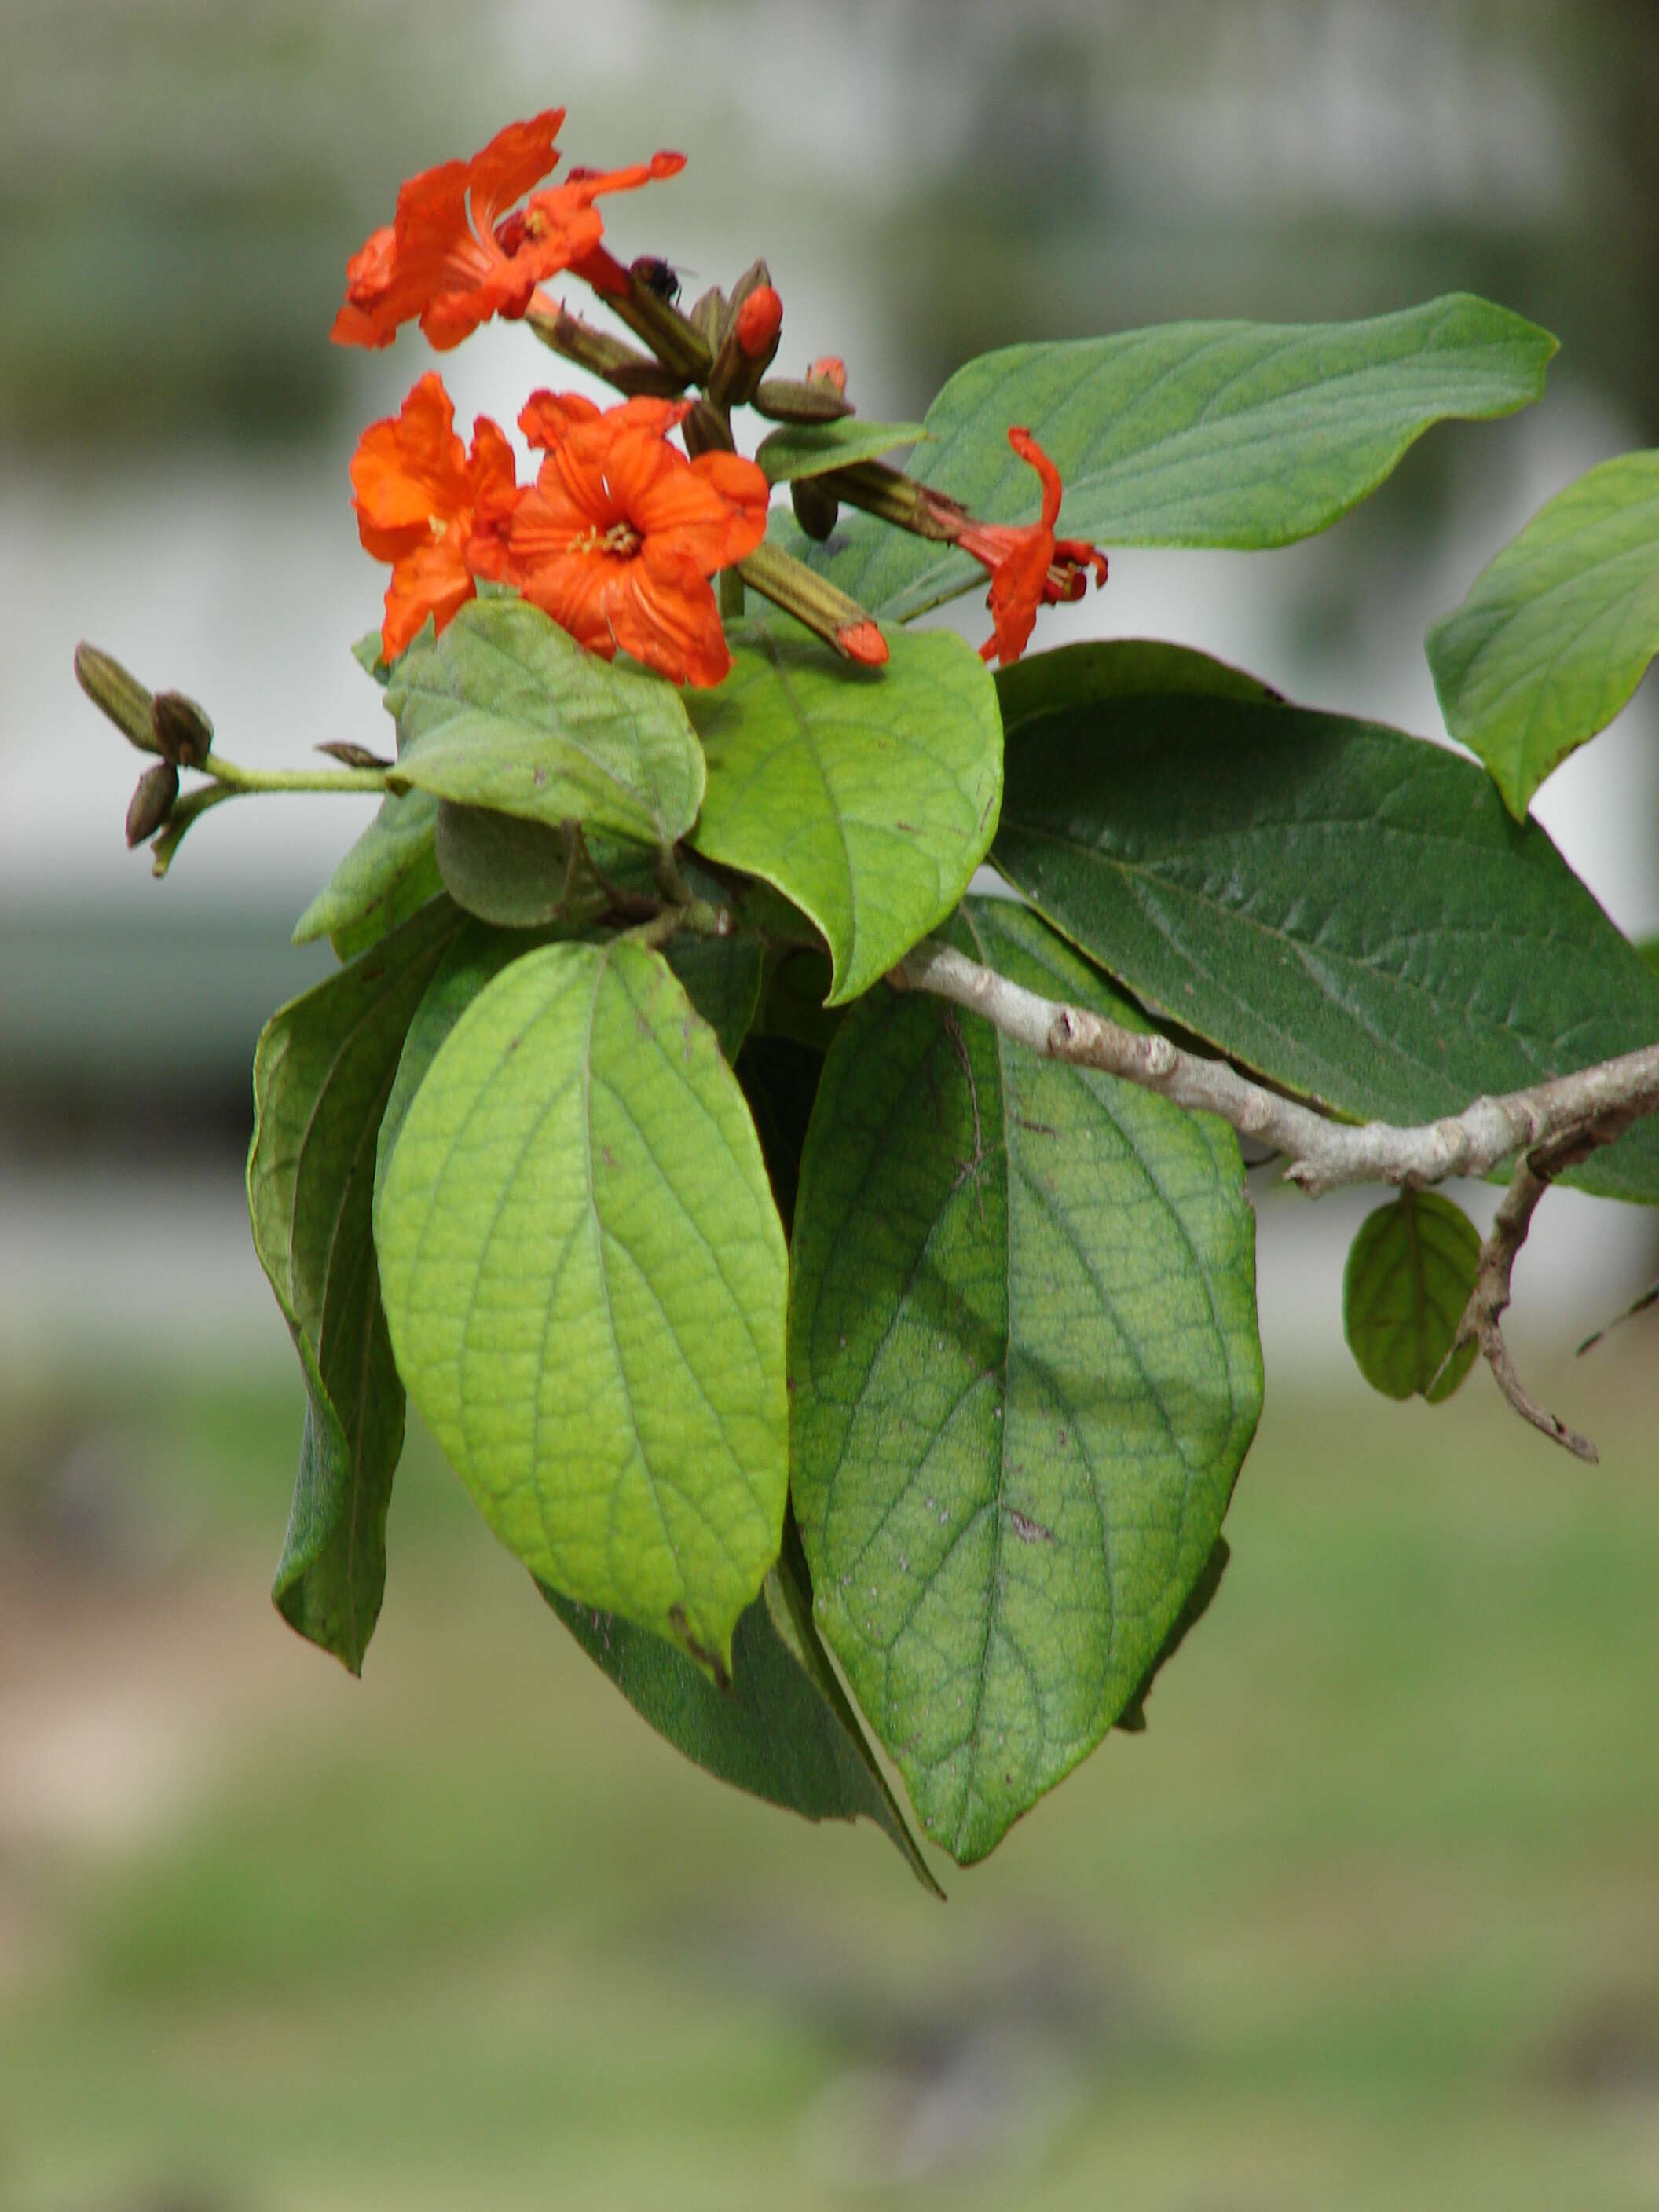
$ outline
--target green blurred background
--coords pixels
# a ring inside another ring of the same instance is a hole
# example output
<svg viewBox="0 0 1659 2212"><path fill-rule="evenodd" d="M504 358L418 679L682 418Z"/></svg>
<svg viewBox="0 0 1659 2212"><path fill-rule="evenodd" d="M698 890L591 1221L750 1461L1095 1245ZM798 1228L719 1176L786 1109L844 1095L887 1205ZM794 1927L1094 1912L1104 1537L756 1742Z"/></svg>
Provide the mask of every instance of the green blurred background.
<svg viewBox="0 0 1659 2212"><path fill-rule="evenodd" d="M1419 641L1509 532L1586 465L1659 434L1659 9L1632 5L1243 0L568 4L0 0L0 2208L13 2212L1108 2203L1200 2212L1345 2206L1659 2206L1659 1473L1652 1316L1573 1367L1570 1346L1656 1272L1650 1221L1558 1195L1518 1273L1516 1346L1537 1387L1603 1447L1599 1471L1571 1464L1502 1413L1483 1375L1438 1413L1369 1399L1346 1361L1334 1304L1359 1201L1310 1210L1259 1185L1269 1408L1229 1522L1235 1561L1216 1609L1156 1692L1146 1737L1114 1739L937 1908L874 1831L817 1830L733 1796L679 1763L588 1668L417 1434L393 1501L388 1604L361 1685L293 1638L265 1601L299 1434L299 1381L239 1210L252 1042L266 1012L319 971L285 944L294 918L361 823L356 802L234 806L195 833L162 887L118 836L134 765L70 682L81 635L206 701L233 758L296 762L321 738L378 738L379 706L346 648L377 617L380 574L356 548L344 469L359 431L428 366L416 337L377 357L327 347L344 261L411 171L556 101L574 161L684 149L684 177L615 207L615 241L723 281L763 250L786 303L784 366L840 351L865 412L903 417L971 350L1176 317L1360 315L1468 285L1547 323L1565 341L1546 404L1510 423L1434 433L1379 498L1315 546L1265 556L1115 555L1111 585L1045 634L1160 634L1244 661L1295 696L1441 734ZM1540 811L1622 927L1659 925L1655 738L1648 692L1548 787ZM444 366L459 410L511 419L532 381L570 381L523 331L489 329Z"/></svg>

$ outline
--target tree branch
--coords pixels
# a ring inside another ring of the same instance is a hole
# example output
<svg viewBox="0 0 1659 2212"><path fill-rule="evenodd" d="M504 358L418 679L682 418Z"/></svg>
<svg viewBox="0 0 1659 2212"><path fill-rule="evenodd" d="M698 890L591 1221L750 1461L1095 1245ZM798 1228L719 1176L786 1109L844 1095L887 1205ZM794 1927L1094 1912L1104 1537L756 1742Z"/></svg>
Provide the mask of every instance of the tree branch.
<svg viewBox="0 0 1659 2212"><path fill-rule="evenodd" d="M1212 1113L1285 1158L1285 1177L1311 1196L1367 1181L1422 1188L1455 1176L1480 1176L1522 1153L1481 1254L1476 1280L1455 1343L1477 1342L1511 1407L1552 1440L1594 1463L1595 1447L1537 1404L1521 1385L1501 1333L1501 1317L1510 1304L1512 1270L1539 1203L1554 1177L1659 1108L1659 1043L1504 1096L1477 1099L1460 1113L1414 1127L1341 1122L1254 1082L1226 1063L1185 1050L1158 1033L1133 1031L1085 1009L1043 998L933 939L917 946L887 976L894 988L926 990L981 1016L1004 1035L1046 1057L1100 1070L1147 1089L1188 1109Z"/></svg>
<svg viewBox="0 0 1659 2212"><path fill-rule="evenodd" d="M1588 1139L1587 1151L1620 1134L1632 1121L1659 1110L1659 1043L1498 1097L1477 1099L1458 1114L1413 1127L1340 1121L1252 1081L1226 1063L1185 1050L1158 1033L1133 1031L1091 1012L1043 998L932 939L914 949L887 976L894 988L926 990L981 1015L1002 1033L1046 1057L1097 1068L1145 1087L1190 1110L1209 1112L1286 1157L1285 1176L1314 1198L1346 1185L1371 1182L1422 1188L1455 1176L1480 1176L1522 1151Z"/></svg>

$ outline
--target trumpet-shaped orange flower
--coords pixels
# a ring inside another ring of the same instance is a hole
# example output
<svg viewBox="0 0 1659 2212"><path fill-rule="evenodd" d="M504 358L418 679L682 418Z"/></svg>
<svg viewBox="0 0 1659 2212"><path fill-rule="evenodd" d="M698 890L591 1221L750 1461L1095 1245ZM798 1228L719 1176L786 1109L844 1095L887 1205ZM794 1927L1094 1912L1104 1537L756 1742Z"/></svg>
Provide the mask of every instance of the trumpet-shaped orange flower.
<svg viewBox="0 0 1659 2212"><path fill-rule="evenodd" d="M487 418L478 418L470 454L453 429L453 406L439 375L428 371L410 392L398 416L371 425L360 441L350 469L362 544L375 558L392 563L381 635L383 653L389 661L403 652L430 614L440 630L475 592L475 575L500 573L506 536L522 492L516 483L514 451L501 429Z"/></svg>
<svg viewBox="0 0 1659 2212"><path fill-rule="evenodd" d="M1025 428L1010 428L1007 438L1013 451L1036 471L1042 488L1040 519L1035 525L1004 526L966 520L956 534L956 542L985 566L992 578L987 603L993 617L994 634L981 649L981 658L1006 665L1018 659L1030 640L1039 605L1081 599L1092 568L1097 584L1104 584L1109 569L1105 555L1085 541L1057 540L1054 532L1063 490L1058 470Z"/></svg>
<svg viewBox="0 0 1659 2212"><path fill-rule="evenodd" d="M445 162L405 182L399 192L394 223L374 233L348 264L347 296L331 330L336 343L383 347L404 322L418 317L424 335L439 349L449 349L490 317L523 315L538 283L597 252L604 225L594 203L605 193L632 189L679 171L685 157L660 151L648 162L611 172L574 168L563 184L537 194L530 191L559 160L555 141L565 112L554 108L525 122L510 125L470 161Z"/></svg>
<svg viewBox="0 0 1659 2212"><path fill-rule="evenodd" d="M667 433L689 412L689 404L638 398L602 412L582 397L535 394L519 418L527 438L547 449L537 484L516 507L508 535L506 573L520 591L592 651L610 659L618 648L677 682L710 686L721 681L731 664L709 577L751 554L765 534L769 485L757 465L728 453L708 453L690 460L667 442Z"/></svg>

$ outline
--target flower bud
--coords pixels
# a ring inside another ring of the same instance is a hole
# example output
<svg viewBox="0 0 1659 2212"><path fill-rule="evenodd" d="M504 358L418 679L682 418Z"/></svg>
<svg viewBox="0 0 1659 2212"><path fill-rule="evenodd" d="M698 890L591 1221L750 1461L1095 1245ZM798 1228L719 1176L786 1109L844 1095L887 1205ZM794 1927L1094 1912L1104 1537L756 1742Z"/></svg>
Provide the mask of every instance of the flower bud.
<svg viewBox="0 0 1659 2212"><path fill-rule="evenodd" d="M735 301L731 319L709 375L708 391L710 400L726 409L750 399L777 349L782 321L782 302L770 284L757 284Z"/></svg>
<svg viewBox="0 0 1659 2212"><path fill-rule="evenodd" d="M152 726L153 694L112 657L83 641L76 649L74 664L76 678L86 695L136 748L152 753L158 749Z"/></svg>
<svg viewBox="0 0 1659 2212"><path fill-rule="evenodd" d="M828 385L768 378L758 384L750 400L756 410L767 419L800 423L815 423L841 419L855 413L853 405Z"/></svg>
<svg viewBox="0 0 1659 2212"><path fill-rule="evenodd" d="M168 819L179 791L179 771L171 761L161 761L145 771L137 785L126 817L125 834L128 848L134 848L162 827Z"/></svg>
<svg viewBox="0 0 1659 2212"><path fill-rule="evenodd" d="M830 536L838 518L839 504L833 493L817 477L798 477L790 485L791 501L797 520L805 535L821 543Z"/></svg>
<svg viewBox="0 0 1659 2212"><path fill-rule="evenodd" d="M805 381L810 385L823 386L838 397L845 398L847 374L844 362L839 356L820 356L811 364L806 373Z"/></svg>
<svg viewBox="0 0 1659 2212"><path fill-rule="evenodd" d="M151 724L155 749L167 762L185 769L200 768L205 763L211 748L213 729L210 720L198 704L179 692L167 692L155 695L151 707Z"/></svg>
<svg viewBox="0 0 1659 2212"><path fill-rule="evenodd" d="M694 303L689 313L689 320L708 343L712 356L718 347L729 318L730 309L725 294L717 286L708 289Z"/></svg>
<svg viewBox="0 0 1659 2212"><path fill-rule="evenodd" d="M741 351L750 362L763 357L769 362L776 351L782 320L782 303L775 289L766 286L751 292L735 313L732 326Z"/></svg>
<svg viewBox="0 0 1659 2212"><path fill-rule="evenodd" d="M886 642L867 611L832 583L768 541L737 566L744 583L774 602L833 646L841 654L866 666L879 666L889 658Z"/></svg>
<svg viewBox="0 0 1659 2212"><path fill-rule="evenodd" d="M700 398L690 410L680 426L687 453L693 458L709 452L735 452L735 446L726 411L707 397Z"/></svg>

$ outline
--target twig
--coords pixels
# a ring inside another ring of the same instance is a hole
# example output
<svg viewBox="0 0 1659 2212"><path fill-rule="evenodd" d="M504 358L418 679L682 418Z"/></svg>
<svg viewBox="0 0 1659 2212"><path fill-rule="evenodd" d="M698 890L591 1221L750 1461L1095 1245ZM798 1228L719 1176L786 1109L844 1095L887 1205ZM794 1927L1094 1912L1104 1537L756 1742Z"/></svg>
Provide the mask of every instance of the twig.
<svg viewBox="0 0 1659 2212"><path fill-rule="evenodd" d="M1460 1113L1416 1127L1341 1122L1254 1082L1226 1063L1185 1050L1157 1032L1136 1032L1086 1010L1046 999L931 939L915 948L887 976L894 988L923 989L981 1016L1001 1033L1046 1057L1101 1070L1155 1092L1190 1110L1209 1112L1285 1158L1285 1176L1310 1197L1367 1181L1422 1188L1455 1176L1482 1176L1520 1153L1510 1186L1482 1250L1477 1280L1455 1341L1476 1340L1509 1403L1534 1425L1583 1459L1596 1460L1595 1448L1535 1403L1518 1382L1500 1330L1514 1264L1539 1201L1553 1177L1659 1108L1659 1043L1504 1096L1476 1099Z"/></svg>
<svg viewBox="0 0 1659 2212"><path fill-rule="evenodd" d="M1314 1198L1346 1185L1370 1182L1425 1187L1455 1176L1480 1176L1522 1150L1589 1136L1607 1143L1634 1120L1659 1110L1659 1043L1496 1098L1479 1098L1458 1114L1415 1127L1339 1121L1252 1081L1226 1063L1185 1050L1158 1033L1133 1031L1088 1011L1043 998L931 939L924 941L888 975L890 985L929 991L981 1015L1000 1031L1047 1057L1096 1067L1156 1092L1191 1110L1212 1113L1285 1157L1285 1176Z"/></svg>

